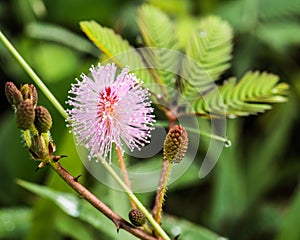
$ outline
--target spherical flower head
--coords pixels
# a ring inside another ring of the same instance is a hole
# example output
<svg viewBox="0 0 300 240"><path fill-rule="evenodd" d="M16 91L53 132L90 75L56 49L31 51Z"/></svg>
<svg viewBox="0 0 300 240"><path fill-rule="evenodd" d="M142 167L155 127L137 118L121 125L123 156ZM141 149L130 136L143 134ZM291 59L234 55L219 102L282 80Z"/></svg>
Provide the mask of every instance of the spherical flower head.
<svg viewBox="0 0 300 240"><path fill-rule="evenodd" d="M77 78L77 83L72 85L67 103L74 108L66 111L69 115L70 126L72 127L78 143L85 145L90 150L89 159L94 158L98 160L101 156L104 160L108 158L111 163L111 155L113 143L123 152L123 142L127 145L130 150L140 147L149 142L150 133L154 122L153 109L150 102L148 90L143 88L134 74L128 72L128 68L124 68L119 75L115 78L117 67L113 64L108 64L105 66L99 65L96 67L92 66L90 70L91 78L82 73L80 82Z"/></svg>

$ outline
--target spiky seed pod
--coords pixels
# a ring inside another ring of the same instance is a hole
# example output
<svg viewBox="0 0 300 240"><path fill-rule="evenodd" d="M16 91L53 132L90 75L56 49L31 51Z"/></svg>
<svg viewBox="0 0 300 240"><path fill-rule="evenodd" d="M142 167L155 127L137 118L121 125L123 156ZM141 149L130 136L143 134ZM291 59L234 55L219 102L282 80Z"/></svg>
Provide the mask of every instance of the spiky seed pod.
<svg viewBox="0 0 300 240"><path fill-rule="evenodd" d="M29 85L30 91L30 98L33 102L33 105L36 106L38 101L38 94L36 89L34 85L32 84Z"/></svg>
<svg viewBox="0 0 300 240"><path fill-rule="evenodd" d="M21 93L18 89L13 82L7 82L5 85L5 94L9 103L15 106L16 108L23 100L23 98Z"/></svg>
<svg viewBox="0 0 300 240"><path fill-rule="evenodd" d="M146 222L146 218L143 212L138 209L132 209L129 213L129 219L131 223L135 226L140 227L138 226L143 226Z"/></svg>
<svg viewBox="0 0 300 240"><path fill-rule="evenodd" d="M49 112L45 107L41 106L37 106L35 110L35 119L34 123L39 133L45 133L49 131L51 129L52 125L52 120L51 116Z"/></svg>
<svg viewBox="0 0 300 240"><path fill-rule="evenodd" d="M30 128L34 122L35 116L35 112L33 104L31 100L30 99L26 99L17 106L16 116L16 120L18 128L23 129L21 130L26 130Z"/></svg>
<svg viewBox="0 0 300 240"><path fill-rule="evenodd" d="M183 158L187 150L188 144L188 136L186 131L181 125L177 125L170 129L168 134L167 135L164 143L164 147L163 151L164 159L170 162L171 163L179 163Z"/></svg>

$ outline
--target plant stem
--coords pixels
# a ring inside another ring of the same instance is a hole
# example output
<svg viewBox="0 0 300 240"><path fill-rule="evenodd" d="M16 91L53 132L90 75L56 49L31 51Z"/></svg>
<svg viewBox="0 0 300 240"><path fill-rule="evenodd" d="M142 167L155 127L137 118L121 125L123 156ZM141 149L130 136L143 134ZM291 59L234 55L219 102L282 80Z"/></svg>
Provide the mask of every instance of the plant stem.
<svg viewBox="0 0 300 240"><path fill-rule="evenodd" d="M49 90L43 82L32 69L17 51L5 36L0 30L0 39L10 52L15 58L23 68L25 71L32 79L35 83L42 91L49 100L65 119L68 117L67 114L62 106L54 96Z"/></svg>
<svg viewBox="0 0 300 240"><path fill-rule="evenodd" d="M130 181L128 175L124 159L122 155L121 151L119 147L116 147L117 154L118 158L119 165L122 173L123 178L125 182L125 183L131 192L132 192L132 189ZM134 202L130 199L130 202L132 209L136 209L136 206Z"/></svg>
<svg viewBox="0 0 300 240"><path fill-rule="evenodd" d="M167 189L167 185L168 181L171 171L172 167L172 163L171 163L167 160L163 160L161 174L159 182L159 186L157 192L155 200L155 204L153 209L152 214L155 220L160 224L161 222L162 212L162 208L164 201L164 197Z"/></svg>
<svg viewBox="0 0 300 240"><path fill-rule="evenodd" d="M145 215L148 220L151 224L154 229L162 239L166 240L170 240L169 236L167 235L161 227L155 220L153 217L139 200L132 192L127 186L121 179L107 162L103 160L100 161L106 169L110 174L116 181L121 187L132 201L136 204L137 208L141 210Z"/></svg>
<svg viewBox="0 0 300 240"><path fill-rule="evenodd" d="M129 232L137 237L141 239L148 240L158 240L143 230L135 227L112 210L82 185L79 183L77 178L70 175L68 171L64 169L60 163L51 161L50 163L51 167L55 170L62 179L78 193L94 206L97 209L101 212L115 224L118 231L119 229L123 229Z"/></svg>

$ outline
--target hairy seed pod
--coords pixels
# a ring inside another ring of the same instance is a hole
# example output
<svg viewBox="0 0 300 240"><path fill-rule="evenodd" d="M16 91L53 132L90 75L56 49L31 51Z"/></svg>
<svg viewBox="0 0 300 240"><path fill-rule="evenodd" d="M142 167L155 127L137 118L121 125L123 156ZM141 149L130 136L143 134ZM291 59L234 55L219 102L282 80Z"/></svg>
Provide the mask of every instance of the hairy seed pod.
<svg viewBox="0 0 300 240"><path fill-rule="evenodd" d="M51 129L52 125L52 120L51 116L49 112L45 107L41 106L37 106L35 110L35 119L34 123L39 133L45 133L49 131Z"/></svg>
<svg viewBox="0 0 300 240"><path fill-rule="evenodd" d="M30 99L26 99L26 100L20 103L17 107L16 116L16 120L18 128L25 130L29 129L34 122L35 116L35 112L34 107L31 100Z"/></svg>
<svg viewBox="0 0 300 240"><path fill-rule="evenodd" d="M9 103L15 106L16 108L23 100L23 98L21 93L18 89L13 82L7 82L5 85L5 94Z"/></svg>
<svg viewBox="0 0 300 240"><path fill-rule="evenodd" d="M132 209L129 213L129 219L131 223L135 226L140 227L138 226L143 226L146 222L146 218L143 212L138 209Z"/></svg>
<svg viewBox="0 0 300 240"><path fill-rule="evenodd" d="M175 126L169 130L169 132L166 137L164 144L163 155L165 160L169 161L171 163L179 163L183 158L187 150L188 144L188 138L186 130L180 125Z"/></svg>

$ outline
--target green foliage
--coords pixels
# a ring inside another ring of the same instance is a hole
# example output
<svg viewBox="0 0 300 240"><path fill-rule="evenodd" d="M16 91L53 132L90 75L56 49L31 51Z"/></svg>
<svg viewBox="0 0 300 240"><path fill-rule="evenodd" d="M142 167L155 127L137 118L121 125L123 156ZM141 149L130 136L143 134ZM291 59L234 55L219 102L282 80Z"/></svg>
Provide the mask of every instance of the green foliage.
<svg viewBox="0 0 300 240"><path fill-rule="evenodd" d="M221 115L225 113L226 115L231 117L242 116L263 112L271 108L270 104L260 104L263 103L278 103L287 101L287 99L281 95L286 93L288 85L284 83L277 84L279 79L276 75L265 73L266 72L261 73L257 71L255 72L247 72L238 83L236 78L232 78L227 81L221 86L213 90L200 99L194 102L193 109L197 114L204 115Z"/></svg>
<svg viewBox="0 0 300 240"><path fill-rule="evenodd" d="M178 68L179 59L174 59L172 50L178 50L178 45L177 40L174 34L175 28L173 23L166 14L162 12L156 8L150 5L144 5L139 9L139 13L137 21L141 34L143 38L145 47L150 47L146 51L144 55L145 61L153 68L152 72L157 82L162 85L166 85L173 88L175 87L175 73L169 70ZM166 51L162 49L168 49Z"/></svg>
<svg viewBox="0 0 300 240"><path fill-rule="evenodd" d="M221 74L231 66L228 62L231 58L232 46L232 41L233 35L232 30L228 23L215 16L210 16L205 18L198 23L190 37L186 47L186 53L188 57L190 57L199 63L200 67L207 72L211 79L215 81L219 79ZM198 81L192 77L187 81L191 81L192 84Z"/></svg>
<svg viewBox="0 0 300 240"><path fill-rule="evenodd" d="M164 94L163 98L168 102L174 101L174 95L169 96L165 86L173 88L183 88L183 95L189 100L193 107L193 111L200 115L210 116L220 115L226 113L226 116L244 116L266 111L272 107L266 103L283 102L287 100L279 95L285 94L286 85L273 85L278 82L278 77L270 74L249 73L244 76L237 85L235 77L227 81L229 82L216 89L214 86L214 81L219 80L221 76L230 66L229 60L231 59L233 33L231 28L228 23L215 16L209 16L199 21L190 35L185 51L187 58L180 59L179 55L174 54L173 50L178 50L178 46L176 35L172 34L175 28L173 23L164 13L152 6L148 5L144 5L140 8L137 21L146 47L150 47L141 53L142 57L124 40L110 29L101 26L95 22L81 22L81 26L83 30L87 35L105 55L109 57L119 65L124 66L125 62L134 69L138 66L142 68L141 58L143 58L151 68L149 72L142 71L145 73L152 74L153 78L149 77L145 79L141 78L147 83L152 83L154 78L156 83L160 84L160 89L151 89L158 95ZM184 78L183 86L176 84L176 71L182 64L182 74ZM121 52L129 52L134 54L129 54L130 58L119 58ZM217 94L220 90L220 96Z"/></svg>
<svg viewBox="0 0 300 240"><path fill-rule="evenodd" d="M199 94L211 88L212 82L218 80L223 72L227 70L230 66L228 61L231 59L232 43L232 39L233 35L231 27L226 22L221 20L219 17L209 16L198 23L187 41L186 52L188 59L183 64L183 73L186 81L185 81L183 93L188 99L199 99Z"/></svg>
<svg viewBox="0 0 300 240"><path fill-rule="evenodd" d="M204 16L214 15L221 16L220 24L228 21L234 32L234 52L232 62L224 61L221 65L231 64L233 68L224 70L219 76L220 82L225 80L224 85L210 88L214 83L204 71L199 71L200 62L189 66L185 72L193 77L185 82L184 93L196 110L200 109L204 115L230 110L236 116L244 115L270 108L270 102L258 100L264 95L254 84L253 73L262 77L263 73L249 72L251 79L242 89L239 85L248 69L265 69L280 75L282 79L294 87L288 102L282 105L274 105L274 109L258 117L242 118L228 121L228 137L232 142L232 147L225 148L216 166L207 178L199 179L198 174L203 154L210 143L208 138L201 138L199 150L192 164L180 179L170 185L165 210L179 217L165 216L163 227L175 237L180 227L183 239L199 239L206 236L203 228L184 219L203 225L229 239L250 240L256 239L299 240L299 193L298 189L299 175L299 149L295 147L299 123L299 99L300 93L298 57L299 41L299 0L209 1L169 1L148 0L153 4L172 17L166 21L175 27L168 39L178 38L179 50L186 55L186 47L200 22L208 22ZM1 29L5 32L25 58L42 77L61 102L65 100L71 82L91 65L99 55L96 48L82 36L76 23L83 19L94 19L104 26L112 26L134 46L139 27L127 18L134 19L134 11L129 13L128 8L135 9L134 3L117 0L104 3L92 0L84 1L30 1L30 7L25 8L26 0L0 2ZM1 209L0 218L1 239L84 239L133 239L122 231L117 235L114 225L97 212L89 213L92 221L103 221L96 227L87 219L75 218L63 212L50 200L35 197L15 184L15 179L20 178L47 185L49 190L56 189L56 194L65 194L72 190L46 167L34 174L37 164L30 159L20 140L11 109L6 109L9 114L2 113L0 120L1 179L0 196ZM64 120L50 107L54 123L53 138L57 145L58 153L70 156L61 162L72 174L86 174L74 147L72 136L65 131ZM112 191L90 177L79 179L121 215L127 217L129 203L123 193ZM7 52L0 43L2 81L13 81L17 84L28 82L28 78ZM158 156L129 164L133 172L156 171L160 166L160 160ZM285 84L279 84L273 75L268 74L261 79L264 84L269 84L265 78L271 79L268 89L280 89L277 93L268 94L266 98L284 100ZM118 56L123 48L113 35L119 36L120 42L126 41L111 30L111 51ZM145 66L140 57L130 57L120 66L129 65L138 68ZM152 205L153 192L138 195L148 207ZM145 72L138 77L149 83L157 82L152 73ZM201 135L210 123L201 117L200 123ZM38 15L36 4L47 5L43 15ZM101 41L109 36L109 30L101 29L103 36L98 35ZM221 102L217 90L229 98ZM97 35L98 28L88 30L90 35ZM50 105L41 93L42 105ZM82 205L85 211L94 211L89 205ZM5 223L14 223L13 232L10 224L4 231ZM249 96L255 93L257 99L249 101ZM128 13L123 19L118 18L122 12ZM83 200L71 194L81 205ZM210 232L211 239L221 238ZM237 76L226 81L223 76ZM146 11L156 11L152 6ZM194 78L193 86L187 85ZM203 96L194 94L198 90ZM152 23L159 19L150 19ZM16 14L21 20L16 21ZM248 84L255 88L248 89ZM180 206L188 206L183 210Z"/></svg>
<svg viewBox="0 0 300 240"><path fill-rule="evenodd" d="M2 239L6 239L11 238L20 239L25 234L28 229L30 224L31 210L28 208L3 208L5 209L0 209L0 238Z"/></svg>
<svg viewBox="0 0 300 240"><path fill-rule="evenodd" d="M67 214L71 216L79 219L90 224L101 231L104 231L105 234L113 238L123 236L122 239L132 239L132 237L123 231L116 233L114 224L104 217L103 215L99 214L98 210L89 205L87 202L79 198L73 194L56 191L50 188L21 180L18 180L18 184L30 191L40 196L48 199L52 201ZM194 239L213 240L219 237L218 235L204 228L191 223L185 220L179 220L174 217L169 216L165 220L164 224L171 232L176 226L180 232L177 233L177 234L181 232L185 239ZM113 200L114 199L121 199L114 196ZM116 204L119 205L119 200ZM121 211L124 209L120 209Z"/></svg>
<svg viewBox="0 0 300 240"><path fill-rule="evenodd" d="M108 61L112 61L116 63L120 67L129 66L136 75L145 82L147 83L151 82L151 78L150 74L146 71L142 70L145 66L140 56L134 48L130 46L130 44L120 36L115 33L112 29L107 28L100 25L94 21L85 21L80 23L81 28L85 33L105 55L108 59Z"/></svg>

